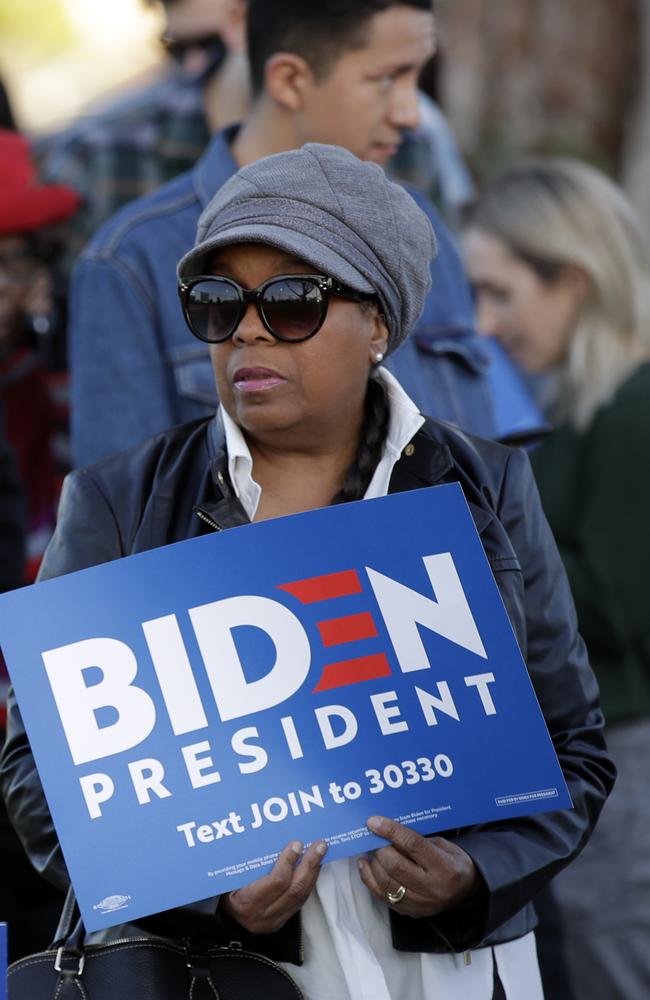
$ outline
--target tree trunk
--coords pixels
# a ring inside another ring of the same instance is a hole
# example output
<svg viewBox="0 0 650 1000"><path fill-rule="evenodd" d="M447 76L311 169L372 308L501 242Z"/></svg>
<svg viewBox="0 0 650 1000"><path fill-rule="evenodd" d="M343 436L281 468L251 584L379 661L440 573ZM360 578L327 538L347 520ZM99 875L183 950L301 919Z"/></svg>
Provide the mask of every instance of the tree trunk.
<svg viewBox="0 0 650 1000"><path fill-rule="evenodd" d="M466 0L439 0L436 8L444 57L441 85L442 102L461 145L480 178L490 176L514 158L528 153L549 152L579 155L614 173L621 166L626 116L630 114L637 90L640 8L648 19L648 0Z"/></svg>

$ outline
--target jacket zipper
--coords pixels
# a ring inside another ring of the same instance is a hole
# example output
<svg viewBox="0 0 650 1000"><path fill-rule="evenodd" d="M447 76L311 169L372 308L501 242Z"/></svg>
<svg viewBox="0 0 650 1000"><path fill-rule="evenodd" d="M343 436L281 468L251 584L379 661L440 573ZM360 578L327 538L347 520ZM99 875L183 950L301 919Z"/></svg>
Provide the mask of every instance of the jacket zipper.
<svg viewBox="0 0 650 1000"><path fill-rule="evenodd" d="M223 529L218 523L202 510L196 506L193 511L199 519L200 519L214 530L217 531L223 531Z"/></svg>

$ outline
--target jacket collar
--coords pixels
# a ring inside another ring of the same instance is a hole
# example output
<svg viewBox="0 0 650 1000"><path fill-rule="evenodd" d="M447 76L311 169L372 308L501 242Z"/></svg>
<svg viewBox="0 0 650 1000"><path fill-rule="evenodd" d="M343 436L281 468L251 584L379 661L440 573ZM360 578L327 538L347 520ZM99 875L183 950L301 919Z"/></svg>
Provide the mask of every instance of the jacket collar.
<svg viewBox="0 0 650 1000"><path fill-rule="evenodd" d="M230 483L223 427L217 413L208 424L208 449L210 457L210 482L204 480L194 508L198 517L215 530L222 530L250 522ZM426 423L414 436L406 446L394 467L389 486L389 493L397 493L439 484L457 478L453 475L454 463L448 446L435 439Z"/></svg>
<svg viewBox="0 0 650 1000"><path fill-rule="evenodd" d="M203 210L215 194L238 169L237 165L231 153L231 145L239 128L239 123L227 127L215 135L192 171L192 180L195 193Z"/></svg>
<svg viewBox="0 0 650 1000"><path fill-rule="evenodd" d="M426 423L416 434L405 448L393 471L388 492L394 493L454 482L460 484L477 529L480 535L494 519L494 510L481 488L456 461L448 445L437 439L436 434L438 425L428 418Z"/></svg>
<svg viewBox="0 0 650 1000"><path fill-rule="evenodd" d="M395 493L416 489L438 484L444 481L447 474L452 470L454 465L451 453L448 447L435 439L429 432L426 424L414 436L404 449L392 472L388 492Z"/></svg>
<svg viewBox="0 0 650 1000"><path fill-rule="evenodd" d="M436 436L437 423L429 419L404 448L401 456L394 466L389 485L388 493L396 493L458 481L463 491L478 532L482 534L495 517L494 511L481 488L456 462L449 447ZM210 474L204 478L193 509L198 521L202 521L205 529L222 530L251 523L229 480L224 430L217 413L209 422L207 432Z"/></svg>
<svg viewBox="0 0 650 1000"><path fill-rule="evenodd" d="M203 478L193 510L198 519L206 526L215 530L223 530L249 523L249 519L230 483L224 430L218 411L207 425L207 442L209 458L209 475Z"/></svg>

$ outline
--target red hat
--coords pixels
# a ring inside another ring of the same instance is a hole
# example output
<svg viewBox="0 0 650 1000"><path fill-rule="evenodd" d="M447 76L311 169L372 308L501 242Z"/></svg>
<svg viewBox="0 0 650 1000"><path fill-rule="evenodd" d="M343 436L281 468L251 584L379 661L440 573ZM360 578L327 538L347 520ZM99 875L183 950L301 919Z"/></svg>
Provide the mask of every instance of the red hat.
<svg viewBox="0 0 650 1000"><path fill-rule="evenodd" d="M81 199L72 189L59 185L43 185L39 183L30 155L29 145L23 136L11 130L0 130L0 234L25 233L66 219L75 213Z"/></svg>

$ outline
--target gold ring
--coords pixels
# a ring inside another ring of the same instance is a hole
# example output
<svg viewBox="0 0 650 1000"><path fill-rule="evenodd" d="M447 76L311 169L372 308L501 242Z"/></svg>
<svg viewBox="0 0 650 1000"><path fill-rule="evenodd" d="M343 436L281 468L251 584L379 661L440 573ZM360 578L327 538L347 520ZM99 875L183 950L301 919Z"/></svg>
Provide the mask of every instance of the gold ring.
<svg viewBox="0 0 650 1000"><path fill-rule="evenodd" d="M387 892L386 897L390 904L395 905L401 902L405 898L407 891L406 887L401 884L395 892Z"/></svg>

